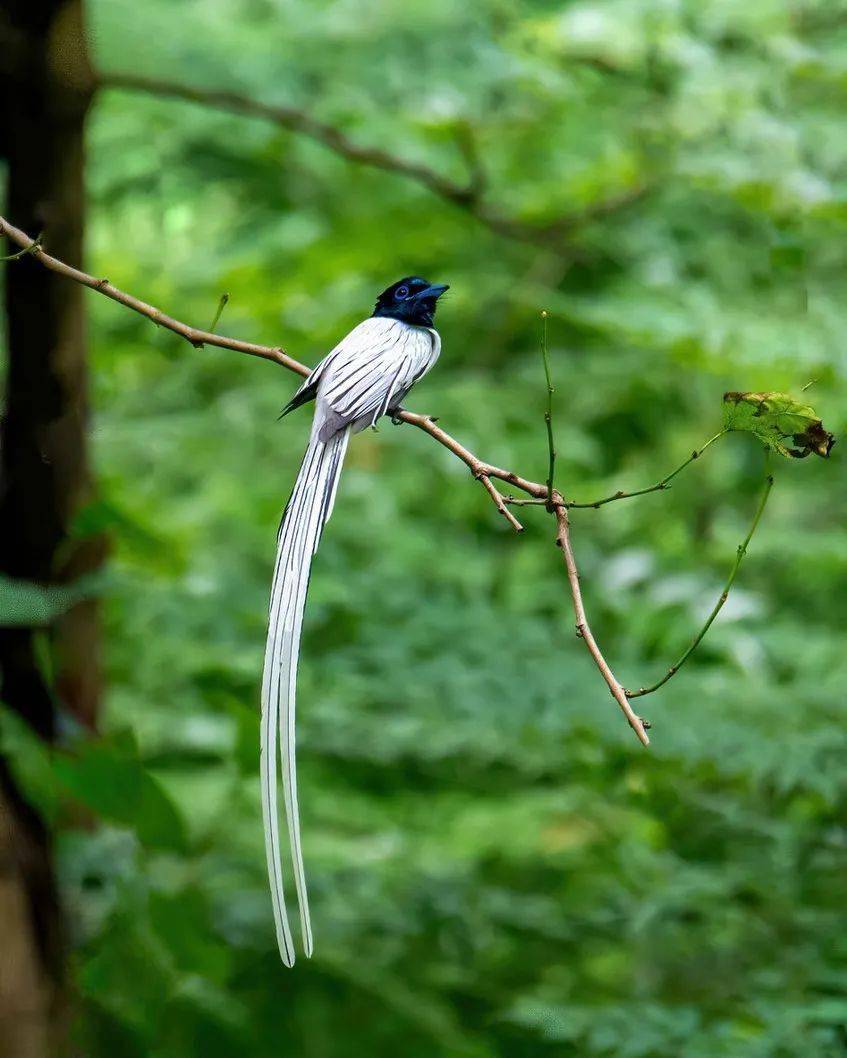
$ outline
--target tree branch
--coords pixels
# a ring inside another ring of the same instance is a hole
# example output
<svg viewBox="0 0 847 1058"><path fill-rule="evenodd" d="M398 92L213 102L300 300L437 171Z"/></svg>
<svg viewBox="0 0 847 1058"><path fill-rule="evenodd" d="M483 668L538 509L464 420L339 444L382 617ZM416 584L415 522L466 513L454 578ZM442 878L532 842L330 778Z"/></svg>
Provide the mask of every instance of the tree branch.
<svg viewBox="0 0 847 1058"><path fill-rule="evenodd" d="M611 693L626 717L629 724L643 745L648 746L650 741L645 729L647 725L644 720L636 715L630 706L626 692L614 675L605 660L594 638L586 618L582 599L578 573L569 534L569 523L567 509L562 505L557 505L555 511L558 527L556 542L562 551L566 567L576 620L576 631L578 636L582 638L608 686Z"/></svg>
<svg viewBox="0 0 847 1058"><path fill-rule="evenodd" d="M575 251L561 244L577 227L623 209L646 195L647 187L641 184L549 222L534 223L503 214L483 201L484 184L483 171L472 141L465 135L459 146L470 168L470 180L466 184L451 180L428 166L401 158L379 148L361 146L352 140L340 128L314 118L301 108L265 103L227 90L207 89L171 81L114 72L99 75L99 87L126 90L187 101L250 117L266 120L290 131L307 137L352 162L400 175L425 187L431 192L470 214L491 231L506 238L554 249L558 254L569 256Z"/></svg>
<svg viewBox="0 0 847 1058"><path fill-rule="evenodd" d="M570 542L567 514L561 495L554 491L550 498L547 485L529 480L513 472L482 460L440 427L432 416L398 410L395 419L420 428L465 464L475 478L481 482L499 511L518 532L523 528L506 507L504 499L491 479L505 482L538 500L550 501L558 522L557 542L564 554L577 622L578 630L614 696L643 745L650 744L643 723L633 712L620 685L605 662L587 623L579 586L579 579ZM198 329L167 315L153 306L117 288L106 279L98 279L65 263L45 252L38 242L0 216L0 234L27 251L45 267L106 296L182 337L196 348L206 344L229 349L272 361L302 376L308 375L309 369L279 348L250 343Z"/></svg>

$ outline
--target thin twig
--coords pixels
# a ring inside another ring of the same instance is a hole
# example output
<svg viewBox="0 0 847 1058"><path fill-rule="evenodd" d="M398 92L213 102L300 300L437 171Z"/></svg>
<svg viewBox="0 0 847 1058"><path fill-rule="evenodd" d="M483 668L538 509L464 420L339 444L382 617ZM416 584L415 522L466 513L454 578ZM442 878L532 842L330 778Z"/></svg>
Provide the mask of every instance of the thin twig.
<svg viewBox="0 0 847 1058"><path fill-rule="evenodd" d="M676 663L672 665L660 680L648 687L643 687L635 691L626 690L626 696L631 699L655 692L673 677L696 649L726 602L752 537L758 525L770 494L774 480L773 475L770 471L770 452L765 448L765 466L766 474L764 487L747 535L737 549L735 560L724 588L703 626L687 649Z"/></svg>
<svg viewBox="0 0 847 1058"><path fill-rule="evenodd" d="M571 505L560 496L558 500L551 501L545 493L545 497L541 499L531 499L516 497L511 495L507 495L503 497L506 504L510 506L539 506L543 507L549 511L552 507L561 506L566 508Z"/></svg>
<svg viewBox="0 0 847 1058"><path fill-rule="evenodd" d="M550 502L555 511L559 526L557 541L563 550L578 627L597 665L636 733L645 746L649 743L642 722L631 710L622 689L606 663L587 625L579 587L579 579L569 539L567 515L561 495L554 491L551 499L548 486L522 477L514 472L482 460L440 427L432 416L399 410L394 418L414 426L426 433L464 463L475 478L481 482L498 509L517 532L523 528L506 507L504 498L490 479L503 481L536 499ZM98 279L47 254L27 234L0 217L0 234L30 252L43 266L102 294L179 335L196 347L207 344L248 354L272 361L302 376L309 375L309 368L290 357L281 348L258 345L199 330L163 313L158 309L119 289L105 279Z"/></svg>
<svg viewBox="0 0 847 1058"><path fill-rule="evenodd" d="M492 483L489 476L485 474L480 474L479 479L482 484L491 497L496 507L509 523L516 532L524 532L524 527L521 523L508 509L502 495Z"/></svg>
<svg viewBox="0 0 847 1058"><path fill-rule="evenodd" d="M650 741L645 729L645 721L636 715L629 703L626 692L611 670L598 647L586 618L579 581L579 577L570 539L568 513L564 506L554 508L558 526L557 545L561 548L565 562L575 613L577 634L584 642L607 684L612 695L620 707L632 729L643 745L648 746Z"/></svg>
<svg viewBox="0 0 847 1058"><path fill-rule="evenodd" d="M549 460L548 465L547 488L547 509L553 511L554 480L556 455L552 424L552 398L554 393L549 362L547 338L547 324L548 314L546 310L542 310L541 314L542 322L541 349L546 382L547 400L544 417L546 426Z"/></svg>
<svg viewBox="0 0 847 1058"><path fill-rule="evenodd" d="M591 504L578 504L573 501L559 496L557 501L552 501L546 497L542 499L525 499L519 496L503 496L503 501L511 507L546 507L549 511L552 505L570 508L579 508L602 507L606 504L611 504L616 499L630 499L634 496L645 496L650 492L659 492L670 487L670 480L674 478L704 453L708 446L731 431L723 429L713 437L710 437L701 447L694 452L675 470L659 481L645 489L637 489L631 492L616 492L602 499L595 499Z"/></svg>
<svg viewBox="0 0 847 1058"><path fill-rule="evenodd" d="M6 256L0 257L0 262L11 262L16 261L27 255L34 253L34 251L40 248L43 236L42 232L37 237L28 244L30 245L24 246L21 250Z"/></svg>
<svg viewBox="0 0 847 1058"><path fill-rule="evenodd" d="M711 445L730 431L722 429L696 450L672 472L655 484L642 489L631 491L619 491L602 499L591 502L567 502L566 507L571 508L581 509L590 508L598 508L614 501L631 498L667 489L671 481L683 470L702 455Z"/></svg>
<svg viewBox="0 0 847 1058"><path fill-rule="evenodd" d="M228 302L230 297L229 293L224 292L221 296L213 319L209 327L209 332L213 331L220 319L223 311Z"/></svg>
<svg viewBox="0 0 847 1058"><path fill-rule="evenodd" d="M379 148L361 146L353 141L341 129L315 118L302 109L290 106L269 104L229 91L202 88L175 82L116 72L100 75L100 87L122 89L184 100L270 121L281 127L310 138L350 161L397 174L414 181L473 216L488 229L504 237L553 249L561 256L570 254L574 251L564 243L577 227L624 209L646 195L648 186L641 184L550 221L534 223L504 214L482 200L481 168L478 164L467 184L454 181L425 165L409 161Z"/></svg>

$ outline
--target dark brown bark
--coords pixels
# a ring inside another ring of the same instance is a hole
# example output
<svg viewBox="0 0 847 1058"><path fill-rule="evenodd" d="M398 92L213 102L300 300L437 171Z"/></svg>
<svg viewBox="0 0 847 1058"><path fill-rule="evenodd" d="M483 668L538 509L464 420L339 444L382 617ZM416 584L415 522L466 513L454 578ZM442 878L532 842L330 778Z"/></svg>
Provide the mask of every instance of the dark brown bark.
<svg viewBox="0 0 847 1058"><path fill-rule="evenodd" d="M73 579L100 563L102 547L99 542L75 543L68 538L73 516L91 494L85 435L87 412L85 319L81 290L24 258L5 267L5 300L8 356L0 447L0 574L49 584ZM84 124L93 84L84 39L81 0L3 0L0 10L0 151L7 165L6 212L19 223L44 233L44 242L69 261L81 264L84 216ZM0 761L0 1047L0 1058L44 1058L55 1053L62 964L61 924L47 833L42 823L17 792L7 767ZM95 719L99 690L96 609L87 603L66 614L49 632L54 658L55 684L49 686L36 658L36 628L0 629L0 696L45 739L54 738L56 701L89 724Z"/></svg>

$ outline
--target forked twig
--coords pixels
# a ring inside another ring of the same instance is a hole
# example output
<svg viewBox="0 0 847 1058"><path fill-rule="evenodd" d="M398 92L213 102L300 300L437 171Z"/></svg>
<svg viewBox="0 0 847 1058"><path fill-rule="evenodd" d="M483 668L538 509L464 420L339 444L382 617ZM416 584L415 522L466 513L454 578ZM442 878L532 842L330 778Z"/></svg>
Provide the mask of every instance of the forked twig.
<svg viewBox="0 0 847 1058"><path fill-rule="evenodd" d="M569 583L580 633L616 700L642 743L649 744L643 723L633 712L620 685L602 655L586 620L569 533L569 526L563 498L552 487L552 475L546 484L537 483L508 470L482 460L440 427L432 416L399 410L394 418L421 429L462 461L483 485L498 510L517 532L524 528L507 508L506 501L491 479L505 482L532 498L546 503L556 514L558 526L557 541L565 557ZM38 242L0 216L0 232L50 270L96 291L178 335L197 348L207 345L229 349L272 361L302 376L308 375L309 369L281 349L243 341L193 327L164 313L159 309L116 287L107 279L100 279L71 266L44 251Z"/></svg>

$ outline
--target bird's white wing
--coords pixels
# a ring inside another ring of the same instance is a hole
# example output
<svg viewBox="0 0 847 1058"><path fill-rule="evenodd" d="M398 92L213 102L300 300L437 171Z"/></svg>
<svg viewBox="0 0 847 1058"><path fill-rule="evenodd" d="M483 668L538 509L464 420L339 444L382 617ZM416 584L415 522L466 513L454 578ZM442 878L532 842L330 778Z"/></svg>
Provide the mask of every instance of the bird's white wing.
<svg viewBox="0 0 847 1058"><path fill-rule="evenodd" d="M440 352L440 340L436 331L385 318L370 318L355 328L328 357L317 384L318 408L314 419L321 439L326 440L344 426L351 425L354 432L365 428L398 404L414 383L433 366Z"/></svg>

